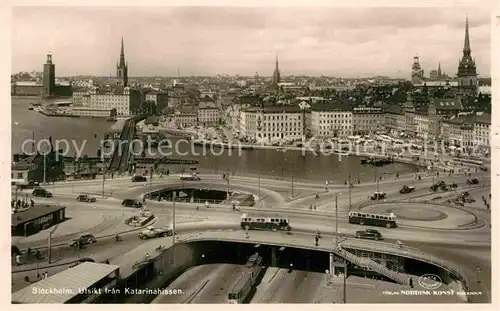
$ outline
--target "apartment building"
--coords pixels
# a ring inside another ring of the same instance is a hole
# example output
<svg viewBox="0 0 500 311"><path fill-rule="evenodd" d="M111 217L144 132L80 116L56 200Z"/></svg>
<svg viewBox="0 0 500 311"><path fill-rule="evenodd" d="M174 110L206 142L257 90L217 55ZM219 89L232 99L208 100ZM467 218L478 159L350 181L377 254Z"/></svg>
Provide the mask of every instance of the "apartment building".
<svg viewBox="0 0 500 311"><path fill-rule="evenodd" d="M198 123L198 114L195 108L191 107L183 107L176 111L175 112L174 117L174 121L176 125L177 126L188 127L192 126L196 126Z"/></svg>
<svg viewBox="0 0 500 311"><path fill-rule="evenodd" d="M406 133L406 121L405 114L401 108L396 106L390 106L385 112L385 131L391 135L398 136Z"/></svg>
<svg viewBox="0 0 500 311"><path fill-rule="evenodd" d="M97 88L92 89L86 92L75 92L73 98L73 114L85 116L103 117L104 116L108 117L113 109L115 109L118 116L130 116L137 113L143 101L142 95L140 91L126 87L122 89L120 88L113 90L101 90Z"/></svg>
<svg viewBox="0 0 500 311"><path fill-rule="evenodd" d="M352 109L352 131L354 135L369 135L378 132L384 131L385 115L381 107L357 107Z"/></svg>
<svg viewBox="0 0 500 311"><path fill-rule="evenodd" d="M429 133L430 137L437 140L441 140L440 136L442 132L441 127L442 121L447 120L456 115L464 108L459 98L454 99L436 99L432 100L430 104L428 109L429 127Z"/></svg>
<svg viewBox="0 0 500 311"><path fill-rule="evenodd" d="M272 142L282 140L297 140L302 139L304 133L303 118L303 112L300 108L292 106L265 106L263 107L254 107L242 109L241 112L240 136L249 139L254 139L259 142Z"/></svg>
<svg viewBox="0 0 500 311"><path fill-rule="evenodd" d="M205 127L214 126L218 124L220 120L220 112L218 108L215 103L216 102L210 101L201 101L198 105L197 113L198 115L198 120L199 124Z"/></svg>
<svg viewBox="0 0 500 311"><path fill-rule="evenodd" d="M353 114L349 105L335 104L327 103L329 104L312 104L310 110L310 127L311 135L320 137L329 138L333 137L336 138L346 138L353 135Z"/></svg>

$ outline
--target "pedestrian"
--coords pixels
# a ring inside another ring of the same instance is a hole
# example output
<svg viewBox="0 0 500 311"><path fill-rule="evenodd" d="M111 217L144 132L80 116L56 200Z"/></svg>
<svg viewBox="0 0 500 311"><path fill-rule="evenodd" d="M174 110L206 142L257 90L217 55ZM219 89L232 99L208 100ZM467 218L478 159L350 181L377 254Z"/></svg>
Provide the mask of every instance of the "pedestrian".
<svg viewBox="0 0 500 311"><path fill-rule="evenodd" d="M413 285L413 280L411 276L409 279L409 284L410 288L411 288L415 287Z"/></svg>
<svg viewBox="0 0 500 311"><path fill-rule="evenodd" d="M315 245L318 246L319 246L319 238L317 234L315 237Z"/></svg>
<svg viewBox="0 0 500 311"><path fill-rule="evenodd" d="M48 273L46 270L43 275L43 279L47 279L48 277Z"/></svg>
<svg viewBox="0 0 500 311"><path fill-rule="evenodd" d="M21 254L20 256L19 254L15 256L16 263L19 267L22 263L21 260Z"/></svg>
<svg viewBox="0 0 500 311"><path fill-rule="evenodd" d="M314 210L316 210L316 205L313 205Z"/></svg>

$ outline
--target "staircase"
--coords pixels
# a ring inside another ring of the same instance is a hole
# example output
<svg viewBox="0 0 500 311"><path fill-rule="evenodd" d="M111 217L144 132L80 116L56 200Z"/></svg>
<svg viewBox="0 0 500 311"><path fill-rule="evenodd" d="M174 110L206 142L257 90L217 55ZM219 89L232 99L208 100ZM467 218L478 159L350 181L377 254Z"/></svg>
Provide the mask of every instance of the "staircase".
<svg viewBox="0 0 500 311"><path fill-rule="evenodd" d="M398 272L391 270L384 266L376 262L369 258L363 258L351 253L339 246L334 251L337 255L342 257L354 264L358 266L363 267L369 268L374 271L390 279L395 281L400 284L404 285L408 285L408 280L406 276L398 273Z"/></svg>

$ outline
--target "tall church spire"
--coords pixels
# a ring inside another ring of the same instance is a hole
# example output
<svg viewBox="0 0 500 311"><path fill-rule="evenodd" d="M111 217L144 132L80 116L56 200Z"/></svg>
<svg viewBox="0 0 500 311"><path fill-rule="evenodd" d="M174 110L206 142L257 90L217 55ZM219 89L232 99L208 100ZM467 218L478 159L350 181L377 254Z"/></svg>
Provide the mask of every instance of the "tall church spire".
<svg viewBox="0 0 500 311"><path fill-rule="evenodd" d="M278 53L276 53L276 58L275 69L273 75L273 82L272 80L273 86L274 88L278 88L278 84L281 82L280 75L279 65L278 58Z"/></svg>
<svg viewBox="0 0 500 311"><path fill-rule="evenodd" d="M121 78L123 81L123 85L127 87L128 81L128 67L126 61L125 62L124 45L123 37L122 35L121 42L121 47L119 63L117 65L117 78Z"/></svg>
<svg viewBox="0 0 500 311"><path fill-rule="evenodd" d="M466 18L465 33L464 48L463 50L464 56L470 56L471 52L470 43L469 32L468 15Z"/></svg>

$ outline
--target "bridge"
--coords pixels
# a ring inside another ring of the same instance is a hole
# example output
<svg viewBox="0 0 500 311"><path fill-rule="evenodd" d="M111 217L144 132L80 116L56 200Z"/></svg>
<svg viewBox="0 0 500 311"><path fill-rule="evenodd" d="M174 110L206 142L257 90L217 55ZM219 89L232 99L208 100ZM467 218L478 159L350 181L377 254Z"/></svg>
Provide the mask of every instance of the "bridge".
<svg viewBox="0 0 500 311"><path fill-rule="evenodd" d="M132 155L129 149L131 143L135 136L136 126L137 122L143 121L146 117L145 115L141 115L129 119L125 121L122 131L119 139L117 143L115 140L115 146L114 151L109 164L108 169L110 172L114 172L123 173L127 171L130 160Z"/></svg>

